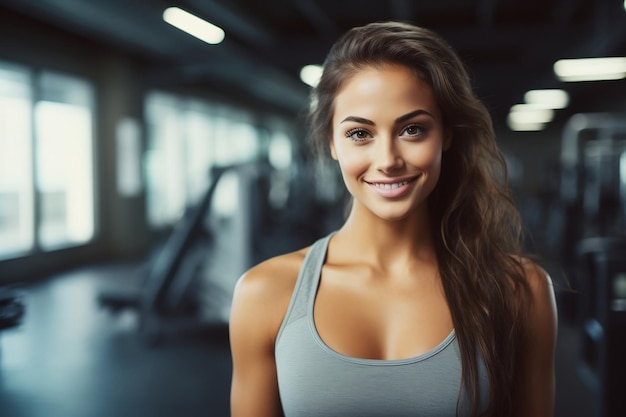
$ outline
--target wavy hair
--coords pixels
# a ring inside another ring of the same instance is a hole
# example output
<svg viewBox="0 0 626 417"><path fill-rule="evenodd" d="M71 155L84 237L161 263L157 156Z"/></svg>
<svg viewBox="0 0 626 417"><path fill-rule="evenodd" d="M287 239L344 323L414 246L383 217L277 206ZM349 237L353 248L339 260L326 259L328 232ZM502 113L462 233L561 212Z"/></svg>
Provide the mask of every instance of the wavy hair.
<svg viewBox="0 0 626 417"><path fill-rule="evenodd" d="M323 74L317 87L312 90L309 121L313 143L319 152L326 153L332 133L332 119L335 96L347 79L363 68L392 64L405 66L430 85L442 114L444 130L452 137L451 145L442 155L440 179L428 200L431 217L431 227L443 286L459 343L463 373L462 381L471 403L471 416L478 416L480 399L479 374L479 358L481 358L489 378L489 400L485 415L503 417L512 414L515 369L520 355L518 346L523 334L519 323L528 299L529 290L521 262L522 242L520 217L508 191L506 163L497 145L490 115L486 108L474 93L467 71L457 53L439 36L430 30L402 22L381 22L355 28L349 31L334 44L325 61Z"/></svg>

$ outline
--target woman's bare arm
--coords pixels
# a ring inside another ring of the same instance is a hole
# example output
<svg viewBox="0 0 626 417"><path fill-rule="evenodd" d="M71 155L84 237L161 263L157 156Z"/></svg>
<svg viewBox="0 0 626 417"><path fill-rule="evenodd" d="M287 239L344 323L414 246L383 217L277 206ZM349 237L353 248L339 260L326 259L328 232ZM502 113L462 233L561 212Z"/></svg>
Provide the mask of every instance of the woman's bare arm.
<svg viewBox="0 0 626 417"><path fill-rule="evenodd" d="M276 366L274 355L275 338L283 319L292 294L299 268L303 257L302 253L294 253L271 259L253 268L241 277L237 284L234 295L229 326L233 369L231 391L231 417L276 417L283 416L278 389Z"/></svg>
<svg viewBox="0 0 626 417"><path fill-rule="evenodd" d="M526 336L521 348L522 361L518 364L516 377L514 383L515 394L514 415L518 417L549 417L553 416L555 390L555 376L554 363L557 334L557 312L552 282L547 273L537 266L528 262L526 270L531 292L531 302L528 316L524 324Z"/></svg>

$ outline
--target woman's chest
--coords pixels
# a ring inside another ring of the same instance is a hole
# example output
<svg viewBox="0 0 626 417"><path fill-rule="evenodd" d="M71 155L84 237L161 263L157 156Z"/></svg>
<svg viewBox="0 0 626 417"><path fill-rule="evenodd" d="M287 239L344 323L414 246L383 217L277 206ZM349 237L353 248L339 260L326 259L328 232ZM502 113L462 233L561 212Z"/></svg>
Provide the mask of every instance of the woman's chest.
<svg viewBox="0 0 626 417"><path fill-rule="evenodd" d="M281 399L286 417L327 416L410 416L455 417L461 385L461 364L454 333L450 333L438 346L416 357L399 360L371 360L346 356L331 349L312 333L311 322L304 317L286 328L276 348L276 361Z"/></svg>
<svg viewBox="0 0 626 417"><path fill-rule="evenodd" d="M323 342L332 349L348 356L371 359L399 359L417 356L432 349L448 336L453 328L450 312L443 291L436 285L417 285L401 286L369 282L366 284L355 280L351 282L329 275L322 280L316 293L313 308L313 313L315 328Z"/></svg>

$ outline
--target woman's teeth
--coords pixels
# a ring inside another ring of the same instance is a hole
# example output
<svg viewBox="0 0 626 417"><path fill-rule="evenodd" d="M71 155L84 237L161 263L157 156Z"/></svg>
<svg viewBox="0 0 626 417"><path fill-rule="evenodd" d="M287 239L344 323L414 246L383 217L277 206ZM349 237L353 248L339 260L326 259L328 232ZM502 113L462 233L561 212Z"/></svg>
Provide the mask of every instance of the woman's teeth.
<svg viewBox="0 0 626 417"><path fill-rule="evenodd" d="M378 188L387 189L396 189L411 182L411 180L406 180L396 183L374 183L372 184Z"/></svg>

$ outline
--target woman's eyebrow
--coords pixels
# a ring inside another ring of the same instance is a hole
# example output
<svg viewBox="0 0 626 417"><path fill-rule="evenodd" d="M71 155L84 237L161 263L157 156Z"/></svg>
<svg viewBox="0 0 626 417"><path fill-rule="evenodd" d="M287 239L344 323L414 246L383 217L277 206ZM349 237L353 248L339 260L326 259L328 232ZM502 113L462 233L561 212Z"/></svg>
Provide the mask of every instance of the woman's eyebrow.
<svg viewBox="0 0 626 417"><path fill-rule="evenodd" d="M348 116L340 122L340 124L346 122L353 122L370 125L374 126L376 124L372 121L361 117L353 116Z"/></svg>
<svg viewBox="0 0 626 417"><path fill-rule="evenodd" d="M427 115L434 119L434 117L431 113L427 111L422 109L418 109L401 116L396 119L394 123L401 123L419 115ZM375 124L374 122L368 119L356 116L348 116L339 123L352 122L374 126Z"/></svg>
<svg viewBox="0 0 626 417"><path fill-rule="evenodd" d="M434 119L434 117L431 113L427 111L422 109L418 109L418 110L413 111L406 114L397 118L395 122L397 123L401 123L406 121L416 116L421 115L427 115L432 118Z"/></svg>

